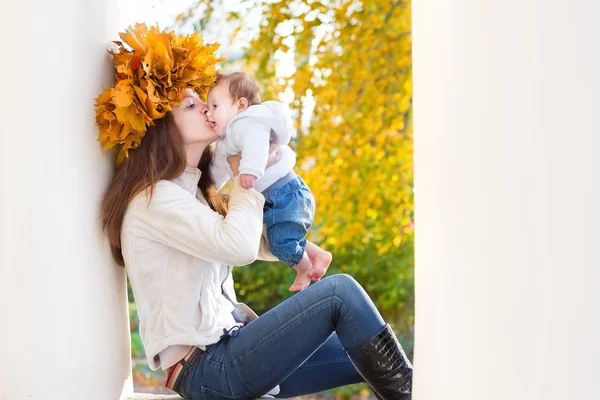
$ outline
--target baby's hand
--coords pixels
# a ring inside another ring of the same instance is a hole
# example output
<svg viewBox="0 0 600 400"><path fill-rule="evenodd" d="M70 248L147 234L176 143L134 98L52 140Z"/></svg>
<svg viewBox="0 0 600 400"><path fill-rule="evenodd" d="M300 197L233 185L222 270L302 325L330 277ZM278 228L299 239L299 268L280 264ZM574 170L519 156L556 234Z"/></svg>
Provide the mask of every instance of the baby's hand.
<svg viewBox="0 0 600 400"><path fill-rule="evenodd" d="M256 180L256 177L252 175L248 174L240 174L240 182L241 186L247 189L252 188L254 188L254 184Z"/></svg>

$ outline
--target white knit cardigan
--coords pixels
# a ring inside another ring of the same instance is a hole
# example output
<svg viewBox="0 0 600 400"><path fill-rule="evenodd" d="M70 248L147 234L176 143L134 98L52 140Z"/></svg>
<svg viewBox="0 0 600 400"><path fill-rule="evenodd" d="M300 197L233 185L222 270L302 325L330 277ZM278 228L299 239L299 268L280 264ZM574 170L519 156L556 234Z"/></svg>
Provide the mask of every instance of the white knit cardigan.
<svg viewBox="0 0 600 400"><path fill-rule="evenodd" d="M187 168L178 179L157 182L151 198L148 190L138 194L128 205L122 226L121 243L126 268L136 302L140 323L140 332L150 368L157 370L160 366L159 352L172 345L209 345L217 342L225 329L230 329L239 322L247 322L257 317L245 304L237 303L230 265L245 265L254 261L258 255L263 227L262 218L264 197L255 190L242 188L236 177L230 196L228 214L224 217L210 209L197 186L201 172L195 168ZM268 251L262 251L261 258L276 260Z"/></svg>

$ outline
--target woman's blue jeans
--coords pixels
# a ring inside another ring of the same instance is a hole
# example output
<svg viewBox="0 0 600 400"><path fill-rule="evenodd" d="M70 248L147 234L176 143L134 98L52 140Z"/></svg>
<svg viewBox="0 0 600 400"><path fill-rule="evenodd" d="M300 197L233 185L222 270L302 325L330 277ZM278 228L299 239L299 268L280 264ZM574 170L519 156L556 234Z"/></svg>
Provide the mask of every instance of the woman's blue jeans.
<svg viewBox="0 0 600 400"><path fill-rule="evenodd" d="M330 276L312 285L270 310L248 325L233 331L217 343L208 347L197 363L191 367L187 380L182 387L182 394L190 400L245 400L258 398L279 384L281 391L277 397L285 398L307 394L363 381L350 361L344 350L356 347L381 331L386 325L372 301L361 286L349 275L339 274Z"/></svg>

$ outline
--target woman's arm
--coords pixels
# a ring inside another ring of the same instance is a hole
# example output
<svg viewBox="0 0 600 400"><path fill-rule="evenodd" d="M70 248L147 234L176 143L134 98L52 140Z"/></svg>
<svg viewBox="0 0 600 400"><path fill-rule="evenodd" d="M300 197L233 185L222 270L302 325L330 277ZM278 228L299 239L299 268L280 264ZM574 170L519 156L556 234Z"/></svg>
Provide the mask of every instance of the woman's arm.
<svg viewBox="0 0 600 400"><path fill-rule="evenodd" d="M136 221L135 226L145 234L160 242L186 253L205 260L233 265L243 265L251 263L256 259L263 227L262 216L264 197L254 190L243 189L238 182L240 178L236 177L231 191L227 216L222 216L175 184L167 181L159 181L156 186L151 201L147 204L147 195L141 194L132 201L128 213L132 213Z"/></svg>

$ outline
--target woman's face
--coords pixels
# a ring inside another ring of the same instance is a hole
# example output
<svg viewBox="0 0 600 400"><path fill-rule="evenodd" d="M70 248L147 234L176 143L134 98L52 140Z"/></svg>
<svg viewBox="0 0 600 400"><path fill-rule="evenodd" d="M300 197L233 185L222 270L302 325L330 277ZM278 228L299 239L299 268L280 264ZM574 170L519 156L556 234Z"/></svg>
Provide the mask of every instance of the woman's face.
<svg viewBox="0 0 600 400"><path fill-rule="evenodd" d="M208 120L207 115L208 107L192 89L186 89L182 100L179 106L173 109L172 113L174 118L174 121L182 137L184 146L188 146L194 144L210 144L219 138L211 124Z"/></svg>

